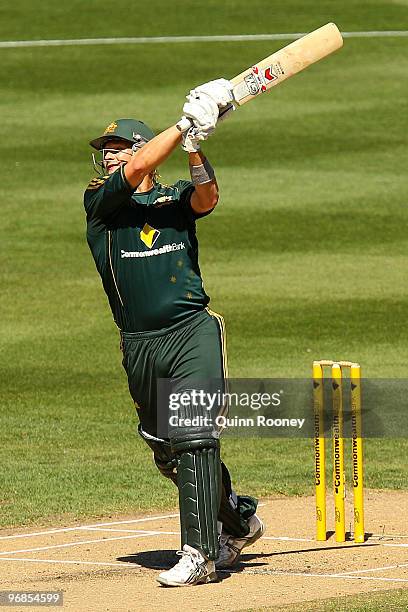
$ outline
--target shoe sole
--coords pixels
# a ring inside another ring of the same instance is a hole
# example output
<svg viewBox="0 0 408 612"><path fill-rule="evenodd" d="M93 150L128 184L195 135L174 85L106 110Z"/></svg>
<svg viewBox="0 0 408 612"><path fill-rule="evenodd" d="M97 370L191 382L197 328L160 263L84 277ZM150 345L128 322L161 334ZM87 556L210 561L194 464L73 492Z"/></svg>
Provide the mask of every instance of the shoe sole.
<svg viewBox="0 0 408 612"><path fill-rule="evenodd" d="M181 583L173 581L170 581L165 578L160 578L160 575L155 579L164 586L177 587L186 587L193 586L215 582L219 582L219 579L215 571L212 573L199 579L195 582L191 583Z"/></svg>
<svg viewBox="0 0 408 612"><path fill-rule="evenodd" d="M246 541L240 552L236 558L231 564L225 565L226 564L218 565L216 563L216 569L227 569L235 566L239 562L241 555L243 549L255 543L259 539L261 538L264 533L265 529L264 523L260 520L261 524L258 530L253 534L251 538Z"/></svg>

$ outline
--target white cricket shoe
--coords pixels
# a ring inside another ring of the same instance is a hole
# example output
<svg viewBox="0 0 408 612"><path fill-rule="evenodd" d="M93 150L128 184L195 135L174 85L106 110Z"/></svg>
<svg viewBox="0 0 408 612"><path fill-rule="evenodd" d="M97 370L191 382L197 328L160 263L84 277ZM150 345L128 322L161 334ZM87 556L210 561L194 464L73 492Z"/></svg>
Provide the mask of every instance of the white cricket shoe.
<svg viewBox="0 0 408 612"><path fill-rule="evenodd" d="M196 549L185 544L182 551L177 551L177 555L182 557L173 568L167 571L160 573L157 579L162 585L169 586L189 586L218 581L217 575L215 571L215 562L207 559Z"/></svg>
<svg viewBox="0 0 408 612"><path fill-rule="evenodd" d="M222 569L231 567L236 564L239 560L242 550L246 547L250 546L262 536L265 528L263 523L255 513L248 519L248 523L250 530L247 536L239 538L235 537L224 532L222 532L220 539L220 548L218 557L215 563L216 569Z"/></svg>

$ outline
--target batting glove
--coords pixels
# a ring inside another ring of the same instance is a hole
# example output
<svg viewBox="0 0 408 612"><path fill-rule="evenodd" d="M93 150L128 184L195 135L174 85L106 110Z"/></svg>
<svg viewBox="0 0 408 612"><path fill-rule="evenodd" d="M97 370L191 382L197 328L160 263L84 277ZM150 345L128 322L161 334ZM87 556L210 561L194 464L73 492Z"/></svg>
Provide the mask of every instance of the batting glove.
<svg viewBox="0 0 408 612"><path fill-rule="evenodd" d="M196 128L190 127L187 131L183 133L181 146L183 150L189 153L193 153L200 150L200 142L196 135Z"/></svg>

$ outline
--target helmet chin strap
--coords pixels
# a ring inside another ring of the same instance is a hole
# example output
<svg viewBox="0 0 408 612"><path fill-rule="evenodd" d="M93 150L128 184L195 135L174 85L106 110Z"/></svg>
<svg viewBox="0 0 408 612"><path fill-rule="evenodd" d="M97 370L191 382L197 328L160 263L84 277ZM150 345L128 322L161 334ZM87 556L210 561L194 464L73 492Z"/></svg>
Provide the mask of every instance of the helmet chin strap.
<svg viewBox="0 0 408 612"><path fill-rule="evenodd" d="M139 133L132 132L132 140L127 140L119 137L119 140L129 143L129 149L130 147L133 154L145 145L149 141ZM102 160L98 160L95 153L92 153L92 162L94 170L100 175L106 173L106 165L104 159L104 151L107 150L103 148L98 151L102 156ZM114 136L111 138L114 140Z"/></svg>
<svg viewBox="0 0 408 612"><path fill-rule="evenodd" d="M106 169L107 163L105 159L106 151L110 151L114 153L118 153L122 150L110 149L100 149L97 154L92 153L92 162L94 170L100 175L104 175L106 173ZM98 154L102 155L101 156L101 160L97 159ZM120 163L127 163L121 160L120 160ZM132 145L132 152L134 151L134 147Z"/></svg>
<svg viewBox="0 0 408 612"><path fill-rule="evenodd" d="M94 170L98 173L96 174L103 175L104 173L104 169L103 162L96 159L96 154L93 153L91 154L92 158L92 163Z"/></svg>

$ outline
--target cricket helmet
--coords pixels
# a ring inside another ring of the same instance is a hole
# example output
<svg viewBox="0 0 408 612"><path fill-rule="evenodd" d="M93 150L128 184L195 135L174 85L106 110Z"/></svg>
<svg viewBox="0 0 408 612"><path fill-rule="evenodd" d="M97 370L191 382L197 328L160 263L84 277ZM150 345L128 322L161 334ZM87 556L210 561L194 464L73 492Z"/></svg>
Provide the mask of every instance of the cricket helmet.
<svg viewBox="0 0 408 612"><path fill-rule="evenodd" d="M102 136L94 139L89 143L91 146L99 151L104 148L105 143L111 140L121 140L129 143L130 147L139 148L155 136L154 132L142 121L131 119L118 119L107 126Z"/></svg>

